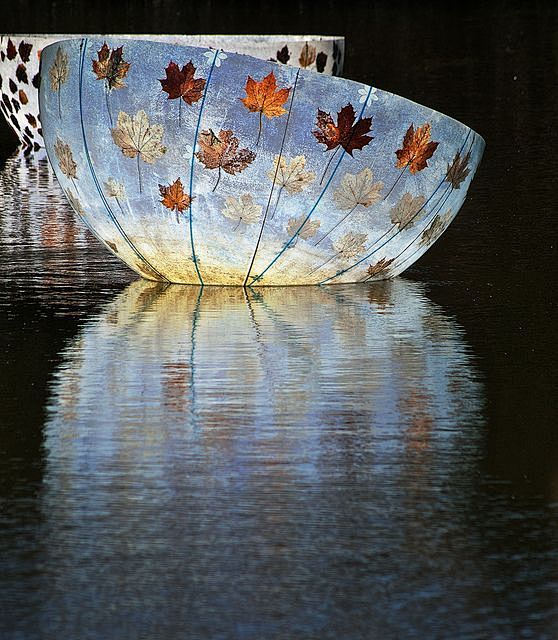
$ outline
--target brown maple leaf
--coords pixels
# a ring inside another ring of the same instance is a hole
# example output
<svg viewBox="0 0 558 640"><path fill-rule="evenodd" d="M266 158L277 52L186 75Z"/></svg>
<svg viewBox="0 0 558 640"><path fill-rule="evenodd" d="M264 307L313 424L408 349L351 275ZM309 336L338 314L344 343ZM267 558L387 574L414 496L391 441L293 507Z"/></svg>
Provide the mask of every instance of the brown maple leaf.
<svg viewBox="0 0 558 640"><path fill-rule="evenodd" d="M471 155L469 151L462 159L460 156L460 152L457 152L451 165L448 165L445 181L451 183L452 189L459 189L461 184L470 173L470 169L468 165Z"/></svg>
<svg viewBox="0 0 558 640"><path fill-rule="evenodd" d="M290 53L287 45L284 45L282 49L278 50L276 56L277 57L277 61L283 64L287 64L290 58Z"/></svg>
<svg viewBox="0 0 558 640"><path fill-rule="evenodd" d="M429 122L415 130L413 124L410 125L404 137L402 148L396 151L397 161L396 167L402 169L409 167L411 174L415 174L428 166L427 160L431 158L437 148L439 143L430 140L431 134L431 126Z"/></svg>
<svg viewBox="0 0 558 640"><path fill-rule="evenodd" d="M299 59L299 63L302 68L306 68L310 66L315 62L316 58L316 48L306 42L301 51Z"/></svg>
<svg viewBox="0 0 558 640"><path fill-rule="evenodd" d="M324 72L327 61L328 56L325 52L321 52L317 54L316 61L316 70L321 73Z"/></svg>
<svg viewBox="0 0 558 640"><path fill-rule="evenodd" d="M259 142L262 130L262 115L264 115L269 119L280 116L288 112L283 106L288 99L291 88L285 88L277 89L277 83L273 71L272 71L260 81L257 81L248 75L245 87L246 97L240 99L249 111L259 113L259 130L256 144L260 143Z"/></svg>
<svg viewBox="0 0 558 640"><path fill-rule="evenodd" d="M213 189L214 192L220 180L222 170L231 175L234 175L241 172L255 159L256 154L248 148L239 149L239 139L234 135L232 130L221 130L217 136L212 129L200 132L198 139L200 150L194 154L200 162L208 169L218 169L219 173L217 181Z"/></svg>
<svg viewBox="0 0 558 640"><path fill-rule="evenodd" d="M179 218L178 213L182 213L185 209L189 209L192 202L193 198L184 192L184 189L180 177L175 182L169 185L163 185L159 184L159 190L162 197L161 203L166 207L172 211L176 211L177 216L177 220L179 223Z"/></svg>
<svg viewBox="0 0 558 640"><path fill-rule="evenodd" d="M337 123L336 125L331 114L318 109L316 124L317 129L312 132L318 142L326 146L326 151L336 149L327 164L320 183L322 183L332 159L339 149L343 148L351 157L355 149L360 150L370 143L373 137L367 134L371 131L372 117L360 118L355 122L356 114L353 105L349 103L338 112Z"/></svg>
<svg viewBox="0 0 558 640"><path fill-rule="evenodd" d="M18 49L19 54L23 62L28 62L33 45L22 40L19 44Z"/></svg>
<svg viewBox="0 0 558 640"><path fill-rule="evenodd" d="M388 259L383 258L374 264L370 264L367 270L367 275L366 280L375 277L379 275L386 275L389 271L389 267L395 258Z"/></svg>
<svg viewBox="0 0 558 640"><path fill-rule="evenodd" d="M113 126L113 121L110 109L108 96L112 89L121 89L125 87L124 79L126 76L131 64L125 61L122 54L123 46L111 50L106 42L97 53L98 60L92 60L92 68L98 80L105 80L106 86L105 101L111 127Z"/></svg>
<svg viewBox="0 0 558 640"><path fill-rule="evenodd" d="M196 68L190 60L181 70L175 62L171 61L165 70L166 75L166 79L159 79L163 90L168 93L168 99L181 99L190 106L201 99L206 82L204 78L195 78Z"/></svg>
<svg viewBox="0 0 558 640"><path fill-rule="evenodd" d="M98 60L92 60L92 66L93 70L96 75L98 80L105 80L109 91L113 89L120 89L125 87L124 79L126 76L130 67L130 63L126 62L123 58L123 46L111 50L106 41L97 53Z"/></svg>
<svg viewBox="0 0 558 640"><path fill-rule="evenodd" d="M434 218L431 221L428 227L422 232L419 243L419 246L431 245L446 229L451 221L453 216L451 208L450 210L443 214L436 214Z"/></svg>
<svg viewBox="0 0 558 640"><path fill-rule="evenodd" d="M59 118L61 118L61 88L64 83L67 82L69 75L69 59L67 54L63 51L61 47L58 47L56 53L54 61L49 70L49 75L51 87L53 91L57 92L58 96L58 106Z"/></svg>
<svg viewBox="0 0 558 640"><path fill-rule="evenodd" d="M17 50L14 43L13 43L11 39L8 39L6 53L8 60L14 60L17 54Z"/></svg>
<svg viewBox="0 0 558 640"><path fill-rule="evenodd" d="M77 165L73 157L72 151L70 146L57 137L54 147L55 154L58 160L59 167L64 175L71 180L78 178L77 173Z"/></svg>
<svg viewBox="0 0 558 640"><path fill-rule="evenodd" d="M326 150L330 150L338 147L344 148L346 152L352 156L354 149L361 149L368 144L374 137L366 135L371 129L372 117L361 118L355 123L356 116L353 105L349 103L338 112L338 121L336 125L330 114L321 110L318 110L316 125L318 129L312 132L318 141L326 146Z"/></svg>

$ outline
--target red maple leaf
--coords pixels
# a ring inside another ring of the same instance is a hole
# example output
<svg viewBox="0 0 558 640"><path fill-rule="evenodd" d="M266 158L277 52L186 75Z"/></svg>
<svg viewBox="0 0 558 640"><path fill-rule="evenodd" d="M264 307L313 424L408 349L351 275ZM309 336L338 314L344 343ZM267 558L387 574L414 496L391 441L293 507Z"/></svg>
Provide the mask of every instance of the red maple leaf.
<svg viewBox="0 0 558 640"><path fill-rule="evenodd" d="M318 141L326 146L326 150L334 149L340 146L348 153L352 156L355 149L361 149L368 144L374 137L365 134L371 131L372 117L360 118L355 122L356 116L353 106L349 103L338 112L337 125L330 114L319 109L316 123L317 129L312 132Z"/></svg>
<svg viewBox="0 0 558 640"><path fill-rule="evenodd" d="M204 78L194 78L196 68L190 60L181 70L175 62L171 61L165 70L166 74L166 79L160 79L163 91L168 92L168 99L182 98L187 104L191 105L201 99L206 82Z"/></svg>

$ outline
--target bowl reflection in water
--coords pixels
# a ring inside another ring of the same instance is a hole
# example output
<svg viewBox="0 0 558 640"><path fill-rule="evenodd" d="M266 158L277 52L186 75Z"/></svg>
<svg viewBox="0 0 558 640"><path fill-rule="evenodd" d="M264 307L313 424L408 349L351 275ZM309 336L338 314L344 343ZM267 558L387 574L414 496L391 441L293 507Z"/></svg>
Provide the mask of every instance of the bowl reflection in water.
<svg viewBox="0 0 558 640"><path fill-rule="evenodd" d="M371 611L382 617L396 605L389 593L397 587L399 606L421 589L447 583L448 567L460 562L459 535L425 541L422 532L432 518L459 529L463 518L453 502L463 503L475 466L482 389L460 327L425 296L421 285L400 280L365 287L263 289L256 292L232 288L192 288L135 281L84 328L63 354L63 363L53 377L45 436L47 467L43 498L47 557L42 566L50 597L43 611L52 629L69 632L86 618L97 633L133 618L148 633L185 629L195 637L234 637L233 630L246 629L236 637L344 637L330 621L369 629ZM414 577L400 582L411 563Z"/></svg>

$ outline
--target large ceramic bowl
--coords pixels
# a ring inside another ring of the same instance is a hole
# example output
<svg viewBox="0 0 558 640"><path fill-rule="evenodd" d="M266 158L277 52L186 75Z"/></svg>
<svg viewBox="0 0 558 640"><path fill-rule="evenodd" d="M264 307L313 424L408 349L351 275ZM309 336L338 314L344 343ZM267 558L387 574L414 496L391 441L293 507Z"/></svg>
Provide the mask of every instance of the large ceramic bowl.
<svg viewBox="0 0 558 640"><path fill-rule="evenodd" d="M393 277L409 266L442 234L462 204L484 148L484 141L468 127L442 114L395 95L359 83L218 50L129 40L100 39L69 40L45 48L42 58L41 112L47 152L62 186L77 213L108 248L144 277L180 283L247 285L290 285L356 282Z"/></svg>
<svg viewBox="0 0 558 640"><path fill-rule="evenodd" d="M0 35L0 109L24 146L29 150L36 150L43 145L38 105L39 63L42 49L55 42L74 37L68 34ZM105 36L109 39L144 39L182 45L208 46L250 55L263 59L273 59L283 64L312 69L322 73L336 75L342 72L344 48L344 38L332 36L304 35L164 35ZM103 36L88 36L95 39Z"/></svg>

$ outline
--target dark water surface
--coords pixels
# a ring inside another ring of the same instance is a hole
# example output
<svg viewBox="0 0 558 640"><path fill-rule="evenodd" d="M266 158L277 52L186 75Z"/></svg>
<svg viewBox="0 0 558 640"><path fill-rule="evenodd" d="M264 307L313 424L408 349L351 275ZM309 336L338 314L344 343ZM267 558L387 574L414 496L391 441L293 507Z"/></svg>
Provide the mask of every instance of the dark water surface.
<svg viewBox="0 0 558 640"><path fill-rule="evenodd" d="M556 170L558 83L558 12L552 3L496 4L464 12L431 4L356 4L353 12L334 3L262 4L273 30L244 5L210 2L191 10L168 2L121 4L110 25L100 3L55 3L47 15L23 10L29 4L15 1L6 31L257 31L340 32L348 37L347 75L402 94L461 119L485 137L488 147L466 204L441 241L404 276L388 283L340 287L243 290L168 286L141 281L100 247L73 217L45 159L19 156L7 129L0 129L0 424L0 639L267 639L558 638L558 432L556 426Z"/></svg>

